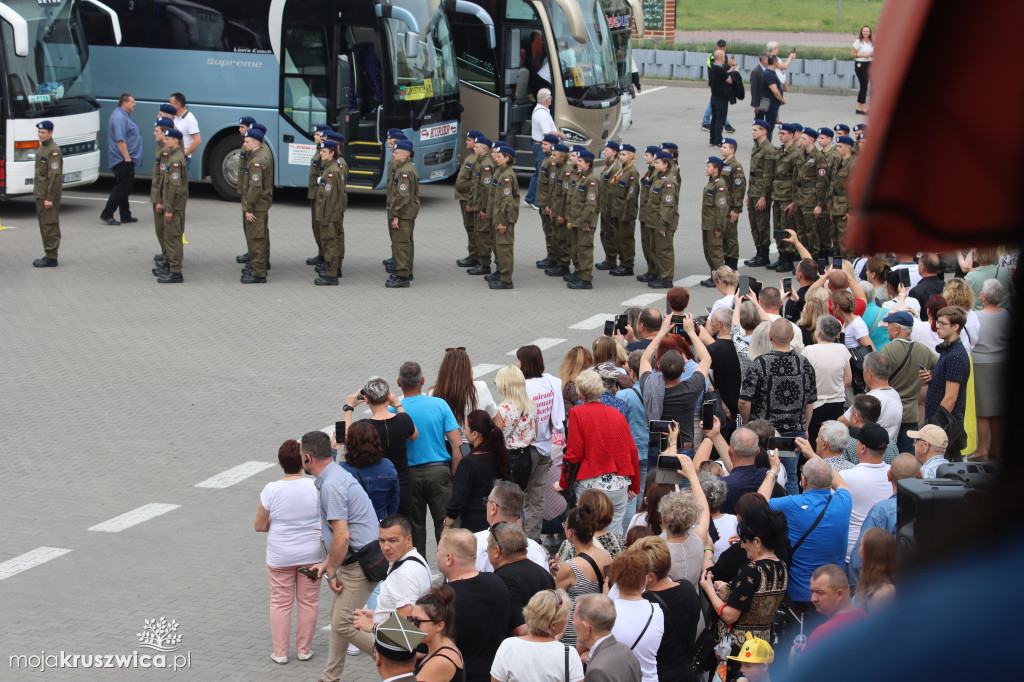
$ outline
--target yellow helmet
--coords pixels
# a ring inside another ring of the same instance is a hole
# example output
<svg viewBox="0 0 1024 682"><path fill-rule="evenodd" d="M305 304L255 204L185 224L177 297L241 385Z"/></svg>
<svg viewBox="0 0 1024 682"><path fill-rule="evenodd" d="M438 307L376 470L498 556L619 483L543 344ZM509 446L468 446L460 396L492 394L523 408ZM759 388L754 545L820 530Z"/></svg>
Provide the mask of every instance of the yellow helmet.
<svg viewBox="0 0 1024 682"><path fill-rule="evenodd" d="M746 634L746 639L738 655L727 657L731 660L737 661L741 663L772 663L774 660L774 652L771 646L765 640L755 637L748 631Z"/></svg>

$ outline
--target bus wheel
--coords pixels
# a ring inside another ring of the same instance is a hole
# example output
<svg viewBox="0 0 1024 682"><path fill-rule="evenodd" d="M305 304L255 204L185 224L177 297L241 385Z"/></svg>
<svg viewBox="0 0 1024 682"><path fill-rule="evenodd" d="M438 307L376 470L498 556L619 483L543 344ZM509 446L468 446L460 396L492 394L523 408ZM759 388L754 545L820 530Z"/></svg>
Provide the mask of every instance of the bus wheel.
<svg viewBox="0 0 1024 682"><path fill-rule="evenodd" d="M210 178L215 189L222 199L236 202L240 200L240 196L237 190L238 178L238 167L241 145L237 136L227 136L218 142L212 151L209 161Z"/></svg>

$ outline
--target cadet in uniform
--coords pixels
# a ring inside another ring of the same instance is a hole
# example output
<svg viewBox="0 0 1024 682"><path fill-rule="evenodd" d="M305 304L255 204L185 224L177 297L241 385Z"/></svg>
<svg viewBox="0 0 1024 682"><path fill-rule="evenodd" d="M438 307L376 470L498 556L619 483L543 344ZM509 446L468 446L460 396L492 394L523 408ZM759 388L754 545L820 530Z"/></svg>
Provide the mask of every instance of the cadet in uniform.
<svg viewBox="0 0 1024 682"><path fill-rule="evenodd" d="M238 170L238 177L236 187L239 194L242 194L248 182L248 157L244 141L247 131L257 125L257 121L253 117L247 116L239 118L239 133L243 138L243 144L239 151ZM249 262L249 253L236 256L236 262L245 264ZM242 225L244 235L246 223L245 215L243 210Z"/></svg>
<svg viewBox="0 0 1024 682"><path fill-rule="evenodd" d="M321 174L316 183L315 218L325 260L324 269L314 281L314 285L323 286L338 285L344 251L343 215L346 201L346 177L338 161L340 154L340 147L338 141L331 139L324 139L320 144L319 156L321 161Z"/></svg>
<svg viewBox="0 0 1024 682"><path fill-rule="evenodd" d="M776 150L776 162L774 183L772 191L774 230L796 229L793 214L786 208L792 203L794 195L793 175L798 156L802 158L802 147L796 143L795 137L800 134L800 125L792 123L784 123L779 132L780 145ZM776 262L768 265L767 269L779 272L792 272L797 253L791 244L782 240L777 240L779 256Z"/></svg>
<svg viewBox="0 0 1024 682"><path fill-rule="evenodd" d="M481 133L476 137L474 149L478 156L474 178L474 182L469 205L474 210L474 225L478 264L466 271L471 275L489 275L492 249L493 248L487 214L491 188L495 166L491 151L492 141Z"/></svg>
<svg viewBox="0 0 1024 682"><path fill-rule="evenodd" d="M610 201L613 190L612 183L612 178L619 169L617 155L621 148L620 144L614 140L609 140L602 151L602 156L605 161L605 167L601 174L601 182L599 186L598 203L600 214L600 239L605 255L604 261L595 264L595 269L607 271L618 266L616 220L610 213Z"/></svg>
<svg viewBox="0 0 1024 682"><path fill-rule="evenodd" d="M266 273L269 266L269 238L268 219L273 193L273 168L269 153L262 145L264 134L254 126L246 134L245 143L247 155L247 179L241 201L246 221L246 237L250 261L243 269L241 283L267 283Z"/></svg>
<svg viewBox="0 0 1024 682"><path fill-rule="evenodd" d="M722 240L728 222L729 204L727 188L720 174L724 163L719 157L709 157L706 164L706 173L708 180L702 195L701 225L705 258L712 274L724 264ZM701 282L702 286L713 288L715 285L713 277Z"/></svg>
<svg viewBox="0 0 1024 682"><path fill-rule="evenodd" d="M150 200L153 206L153 213L155 232L161 252L153 257L157 265L152 270L152 274L157 277L170 272L165 250L164 237L165 220L162 211L157 212L157 206L160 202L162 175L166 167L166 161L169 154L165 147L165 132L173 127L173 119L166 117L160 117L156 122L154 130L154 137L156 144L152 174Z"/></svg>
<svg viewBox="0 0 1024 682"><path fill-rule="evenodd" d="M567 189L574 170L569 160L569 148L560 142L552 146L551 185L547 207L541 206L541 210L549 216L551 222L555 264L544 270L546 275L563 277L570 273L570 236L565 224Z"/></svg>
<svg viewBox="0 0 1024 682"><path fill-rule="evenodd" d="M494 231L496 276L489 283L490 289L513 289L512 276L514 265L514 230L519 214L519 184L513 167L515 156L514 150L507 143L499 143L493 151L493 157L498 167L492 182L493 189L488 212Z"/></svg>
<svg viewBox="0 0 1024 682"><path fill-rule="evenodd" d="M839 136L836 147L837 155L837 161L832 174L829 203L832 222L832 240L834 253L842 255L845 259L852 259L852 253L841 244L847 225L849 207L847 195L849 178L852 173L855 160L852 151L855 142L850 136Z"/></svg>
<svg viewBox="0 0 1024 682"><path fill-rule="evenodd" d="M417 170L412 160L413 144L407 140L398 140L395 145L393 155L396 164L392 192L392 199L388 206L388 213L392 234L392 256L397 272L384 284L388 288L408 288L413 277L414 245L413 234L415 222L420 206Z"/></svg>
<svg viewBox="0 0 1024 682"><path fill-rule="evenodd" d="M671 159L669 166L669 172L672 174L677 185L680 182L681 178L678 162L679 153L677 144L670 142L663 142L660 148L665 151L669 152Z"/></svg>
<svg viewBox="0 0 1024 682"><path fill-rule="evenodd" d="M386 202L389 206L392 203L395 186L394 182L396 169L399 164L394 157L394 153L395 145L400 141L407 140L407 138L401 130L396 128L390 128L387 132L386 144L391 155L386 168L385 180ZM395 274L397 270L393 257L389 257L382 261L387 273L391 274ZM394 235L391 225L390 216L388 220L387 232L389 236L389 240L393 240ZM394 249L392 245L392 254Z"/></svg>
<svg viewBox="0 0 1024 682"><path fill-rule="evenodd" d="M569 162L571 173L564 188L566 193L564 208L565 227L569 240L569 258L572 265L572 271L562 276L564 281L568 282L580 279L577 273L579 269L579 252L577 235L571 230L569 218L575 193L580 182L588 174L581 172L579 165L579 152L586 148L581 145L572 145L570 149Z"/></svg>
<svg viewBox="0 0 1024 682"><path fill-rule="evenodd" d="M570 230L570 240L575 243L576 269L574 276L566 283L569 289L592 289L592 281L594 261L594 238L598 220L598 208L599 176L594 170L594 154L586 149L578 151L578 173L572 196L568 198L567 226Z"/></svg>
<svg viewBox="0 0 1024 682"><path fill-rule="evenodd" d="M36 202L37 215L44 251L44 256L33 261L34 267L58 267L58 252L61 238L59 215L63 178L63 159L61 151L53 139L54 124L50 121L44 120L36 125L38 138L40 143L36 156L33 191Z"/></svg>
<svg viewBox="0 0 1024 682"><path fill-rule="evenodd" d="M167 271L160 273L157 279L157 283L182 283L183 243L184 221L188 192L188 177L186 167L186 161L182 147L182 132L171 127L164 132L164 144L166 156L161 158L161 177L159 202L155 207L156 212L162 215L164 221L163 238L163 249Z"/></svg>
<svg viewBox="0 0 1024 682"><path fill-rule="evenodd" d="M730 209L728 222L723 237L724 263L734 270L738 270L739 245L738 240L738 224L739 216L742 212L747 182L743 169L735 155L738 146L736 140L732 138L724 138L720 150L722 154L723 164L721 176L726 187L726 192Z"/></svg>
<svg viewBox="0 0 1024 682"><path fill-rule="evenodd" d="M661 149L657 146L653 145L646 147L644 157L647 164L647 170L640 180L640 196L638 204L638 216L640 223L640 233L642 250L647 266L647 272L641 275L637 275L636 279L641 282L650 282L657 279L657 270L653 248L653 231L651 227L651 221L648 215L648 208L651 186L658 176L654 163L656 155Z"/></svg>
<svg viewBox="0 0 1024 682"><path fill-rule="evenodd" d="M321 153L323 143L326 139L326 132L333 132L332 127L325 125L315 125L313 131L313 138L316 148L311 158L308 181L307 197L310 201L311 207L311 227L318 250L318 255L306 259L306 264L317 266L325 263L325 255L320 233L320 223L317 217L317 198L319 190L319 182L323 171Z"/></svg>
<svg viewBox="0 0 1024 682"><path fill-rule="evenodd" d="M751 267L763 267L769 264L770 215L771 194L776 172L776 151L767 136L771 126L761 118L753 122L752 135L754 145L751 155L747 199L748 217L756 252L755 257L744 261L744 265Z"/></svg>
<svg viewBox="0 0 1024 682"><path fill-rule="evenodd" d="M652 250L655 261L657 278L647 283L650 288L669 288L673 287L674 271L674 234L678 225L678 207L679 185L671 168L671 152L663 149L656 154L654 163L658 176L651 185L647 210L648 227L652 229Z"/></svg>
<svg viewBox="0 0 1024 682"><path fill-rule="evenodd" d="M637 216L640 191L639 186L640 175L635 166L635 148L628 144L623 144L618 155L619 167L611 180L610 212L615 222L616 244L614 248L620 263L608 273L614 276L630 276L634 274L635 250L635 223Z"/></svg>
<svg viewBox="0 0 1024 682"><path fill-rule="evenodd" d="M455 199L459 202L464 228L467 234L467 257L456 260L456 266L469 268L479 264L475 243L475 222L473 212L467 210L473 186L474 169L478 156L475 152L475 136L482 134L476 129L468 131L465 140L465 146L469 151L462 164L456 178L454 191Z"/></svg>
<svg viewBox="0 0 1024 682"><path fill-rule="evenodd" d="M817 129L806 127L800 134L799 143L802 150L794 169L794 198L787 210L795 210L795 227L800 241L811 254L821 254L818 239L817 217L821 215L827 200L827 169L824 155L816 147Z"/></svg>
<svg viewBox="0 0 1024 682"><path fill-rule="evenodd" d="M832 221L827 199L834 169L838 161L838 155L833 145L834 133L832 129L823 127L818 130L817 141L826 163L826 203L821 214L816 220L819 248L818 258L831 258L834 252L838 255L838 243L833 243L832 234Z"/></svg>
<svg viewBox="0 0 1024 682"><path fill-rule="evenodd" d="M548 133L543 136L541 145L545 158L541 165L538 176L536 206L540 211L545 242L545 258L536 261L535 266L541 269L551 268L557 266L557 260L554 242L555 236L550 213L544 208L550 204L550 197L554 182L552 151L553 146L559 143L558 135Z"/></svg>

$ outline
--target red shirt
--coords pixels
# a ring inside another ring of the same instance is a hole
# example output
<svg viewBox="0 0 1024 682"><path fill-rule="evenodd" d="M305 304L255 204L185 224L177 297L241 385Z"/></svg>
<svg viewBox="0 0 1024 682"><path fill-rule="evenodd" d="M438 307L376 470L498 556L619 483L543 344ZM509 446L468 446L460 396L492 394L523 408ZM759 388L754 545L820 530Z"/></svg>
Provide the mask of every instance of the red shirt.
<svg viewBox="0 0 1024 682"><path fill-rule="evenodd" d="M824 623L816 628L809 636L804 651L819 643L830 636L837 631L867 618L869 614L858 608L851 611L843 613L835 614Z"/></svg>
<svg viewBox="0 0 1024 682"><path fill-rule="evenodd" d="M866 301L859 299L855 299L854 304L855 305L853 313L857 316L862 316L866 309ZM828 304L828 309L829 313L834 315L832 305L831 299L829 299Z"/></svg>
<svg viewBox="0 0 1024 682"><path fill-rule="evenodd" d="M638 465L638 453L628 423L623 415L616 409L598 402L576 405L569 412L569 426L560 485L565 489L568 485L568 468L564 463L580 463L576 480L582 480L611 473L632 478L628 489L639 494L640 487Z"/></svg>

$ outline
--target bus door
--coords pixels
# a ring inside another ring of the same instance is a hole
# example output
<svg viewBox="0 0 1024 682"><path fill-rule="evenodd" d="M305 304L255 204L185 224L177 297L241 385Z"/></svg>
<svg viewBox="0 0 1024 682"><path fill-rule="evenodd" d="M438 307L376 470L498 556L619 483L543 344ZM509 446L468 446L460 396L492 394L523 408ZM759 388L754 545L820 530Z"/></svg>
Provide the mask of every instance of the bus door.
<svg viewBox="0 0 1024 682"><path fill-rule="evenodd" d="M338 43L340 49L337 59L338 76L337 85L338 130L347 137L344 156L349 166L349 186L362 189L378 188L383 176L386 154L382 129L385 101L382 60L385 54L382 50L380 35L370 26L350 26L339 27L341 37Z"/></svg>

